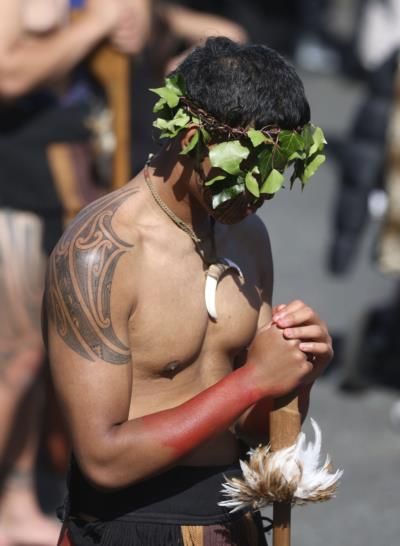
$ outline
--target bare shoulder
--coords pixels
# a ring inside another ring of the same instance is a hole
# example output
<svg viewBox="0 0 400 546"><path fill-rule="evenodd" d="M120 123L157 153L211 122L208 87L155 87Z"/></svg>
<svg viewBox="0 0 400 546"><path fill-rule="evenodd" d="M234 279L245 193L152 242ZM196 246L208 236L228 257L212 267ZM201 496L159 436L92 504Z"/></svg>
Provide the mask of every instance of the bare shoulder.
<svg viewBox="0 0 400 546"><path fill-rule="evenodd" d="M267 227L261 218L255 214L252 214L237 224L230 226L235 237L240 241L242 241L246 244L250 239L252 242L252 246L258 248L261 252L263 251L270 252L270 241Z"/></svg>
<svg viewBox="0 0 400 546"><path fill-rule="evenodd" d="M71 349L87 360L95 360L99 358L112 364L123 364L130 360L130 352L120 324L126 321L131 302L126 299L122 282L121 289L114 289L129 254L135 246L135 236L127 236L122 215L122 221L115 221L119 211L138 190L134 185L129 185L124 188L107 195L86 207L68 227L50 257L46 284L45 305L49 318L57 333Z"/></svg>
<svg viewBox="0 0 400 546"><path fill-rule="evenodd" d="M273 261L270 240L267 228L261 218L257 215L253 214L238 224L231 226L236 241L238 241L241 247L243 255L247 255L248 259L254 261L256 265L262 290L262 297L267 307L271 305L273 285ZM261 323L267 322L265 318L270 312L265 310L260 315Z"/></svg>

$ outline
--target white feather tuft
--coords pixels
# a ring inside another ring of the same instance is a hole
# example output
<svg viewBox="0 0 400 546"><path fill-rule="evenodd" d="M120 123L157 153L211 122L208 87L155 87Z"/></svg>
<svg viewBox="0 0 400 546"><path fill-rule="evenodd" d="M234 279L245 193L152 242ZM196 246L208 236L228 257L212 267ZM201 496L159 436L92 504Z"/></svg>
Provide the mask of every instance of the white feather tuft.
<svg viewBox="0 0 400 546"><path fill-rule="evenodd" d="M332 473L330 469L330 459L328 455L323 465L320 465L321 453L321 431L315 420L311 419L315 437L313 441L307 443L305 434L301 432L298 437L296 443L287 448L272 453L270 446L261 446L249 451L249 461L240 461L243 477L239 478L228 479L223 485L222 494L228 498L218 504L230 508L234 511L246 506L256 510L274 502L289 502L293 504L304 504L310 502L319 502L328 500L335 495L337 485L343 473L342 469Z"/></svg>

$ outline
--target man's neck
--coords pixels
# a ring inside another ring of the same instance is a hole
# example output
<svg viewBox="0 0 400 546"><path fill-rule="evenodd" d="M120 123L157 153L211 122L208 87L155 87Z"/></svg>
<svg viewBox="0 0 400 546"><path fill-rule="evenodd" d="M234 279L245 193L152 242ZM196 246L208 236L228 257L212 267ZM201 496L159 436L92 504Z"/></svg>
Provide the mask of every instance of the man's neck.
<svg viewBox="0 0 400 546"><path fill-rule="evenodd" d="M198 175L194 169L193 159L173 154L169 149L167 153L162 150L156 157L152 158L148 167L148 173L154 188L161 200L179 219L192 228L195 233L200 237L209 233L210 229L210 217L207 210L201 202L201 193L199 188Z"/></svg>

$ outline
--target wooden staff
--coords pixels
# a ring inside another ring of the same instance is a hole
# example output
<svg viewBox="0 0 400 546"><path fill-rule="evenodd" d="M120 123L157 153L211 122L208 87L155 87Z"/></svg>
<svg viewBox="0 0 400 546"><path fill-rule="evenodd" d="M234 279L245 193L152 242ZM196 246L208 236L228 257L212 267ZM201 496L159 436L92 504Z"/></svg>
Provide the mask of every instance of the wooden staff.
<svg viewBox="0 0 400 546"><path fill-rule="evenodd" d="M270 414L270 437L271 449L274 451L291 446L295 443L301 428L301 418L298 403L297 391L296 393L280 399L275 402L274 410ZM273 508L273 546L290 546L291 542L291 503L274 503Z"/></svg>
<svg viewBox="0 0 400 546"><path fill-rule="evenodd" d="M113 114L114 131L116 139L116 149L113 160L113 171L112 190L116 189L128 182L131 177L131 170L130 127L131 123L130 100L130 64L129 57L117 51L107 44L98 47L90 59L90 68L105 90L110 108Z"/></svg>
<svg viewBox="0 0 400 546"><path fill-rule="evenodd" d="M131 177L131 120L130 97L130 57L114 49L106 40L93 51L88 60L89 69L105 90L107 101L113 115L113 126L116 139L116 149L113 160L113 176L111 190L117 189L128 182ZM82 14L81 10L77 9L71 11L71 20L77 20Z"/></svg>

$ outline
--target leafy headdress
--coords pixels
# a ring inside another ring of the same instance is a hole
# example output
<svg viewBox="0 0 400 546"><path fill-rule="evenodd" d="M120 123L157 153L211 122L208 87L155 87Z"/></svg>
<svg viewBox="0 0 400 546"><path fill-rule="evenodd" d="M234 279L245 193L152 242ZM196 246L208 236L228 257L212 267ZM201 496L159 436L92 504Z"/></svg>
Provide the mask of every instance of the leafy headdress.
<svg viewBox="0 0 400 546"><path fill-rule="evenodd" d="M153 125L161 131L160 138L173 138L183 131L192 128L198 129L188 144L180 153L184 155L199 153L209 145L208 155L212 166L218 169L218 175L205 180L205 184L212 192L212 205L214 209L233 198L248 192L254 201L263 198L270 199L284 186L284 170L292 165L293 171L290 178L290 188L298 178L303 188L325 160L324 149L326 142L322 129L309 123L293 130L282 129L275 126L268 126L260 129L233 127L223 123L197 105L186 96L184 83L181 75L174 75L165 80L165 87L150 90L160 96L152 111L158 116Z"/></svg>

